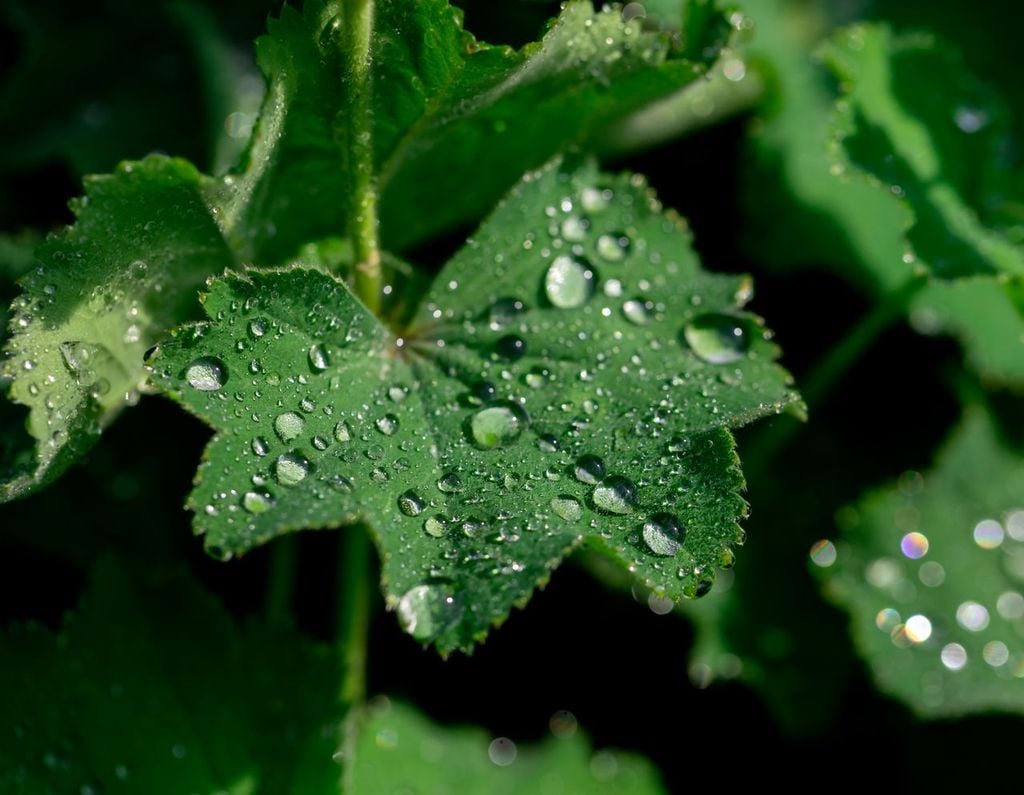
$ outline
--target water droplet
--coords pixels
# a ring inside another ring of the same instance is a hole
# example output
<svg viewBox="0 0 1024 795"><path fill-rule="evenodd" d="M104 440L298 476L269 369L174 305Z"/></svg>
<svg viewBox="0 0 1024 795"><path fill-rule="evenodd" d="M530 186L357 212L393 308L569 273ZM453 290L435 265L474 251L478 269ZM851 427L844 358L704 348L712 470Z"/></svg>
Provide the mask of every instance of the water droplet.
<svg viewBox="0 0 1024 795"><path fill-rule="evenodd" d="M293 451L279 456L275 463L275 476L279 483L285 486L293 486L303 481L310 471L310 462L299 453Z"/></svg>
<svg viewBox="0 0 1024 795"><path fill-rule="evenodd" d="M638 299L630 299L623 303L622 310L624 317L630 322L636 325L646 325L650 320L650 314L649 303Z"/></svg>
<svg viewBox="0 0 1024 795"><path fill-rule="evenodd" d="M401 512L407 516L413 517L419 515L425 509L426 505L425 501L417 494L411 490L407 490L398 497L398 505Z"/></svg>
<svg viewBox="0 0 1024 795"><path fill-rule="evenodd" d="M694 354L703 360L712 364L723 364L733 362L743 358L750 346L749 332L743 319L723 313L707 313L696 318L686 325L684 332L684 338Z"/></svg>
<svg viewBox="0 0 1024 795"><path fill-rule="evenodd" d="M599 236L596 247L599 255L608 262L620 262L625 258L629 251L631 244L630 238L623 233L616 233L614 234L606 234Z"/></svg>
<svg viewBox="0 0 1024 795"><path fill-rule="evenodd" d="M329 367L330 363L328 352L326 347L322 344L315 344L310 347L308 355L310 367L317 372L321 372L325 370Z"/></svg>
<svg viewBox="0 0 1024 795"><path fill-rule="evenodd" d="M610 476L594 489L592 496L593 503L599 510L609 513L621 515L628 514L634 510L636 501L636 488L633 482L623 476Z"/></svg>
<svg viewBox="0 0 1024 795"><path fill-rule="evenodd" d="M226 369L220 360L210 357L203 357L193 361L186 370L186 379L190 386L200 391L215 391L223 387L227 379Z"/></svg>
<svg viewBox="0 0 1024 795"><path fill-rule="evenodd" d="M592 268L569 256L563 255L556 258L546 272L544 284L546 296L553 306L566 309L579 307L586 303L593 294L595 287L595 275Z"/></svg>
<svg viewBox="0 0 1024 795"><path fill-rule="evenodd" d="M525 304L521 300L514 298L503 298L494 302L488 310L488 325L491 330L497 331L515 323L526 310Z"/></svg>
<svg viewBox="0 0 1024 795"><path fill-rule="evenodd" d="M591 485L595 485L601 481L605 475L605 466L602 460L597 456L588 454L581 457L577 460L574 469L574 477L581 482Z"/></svg>
<svg viewBox="0 0 1024 795"><path fill-rule="evenodd" d="M424 522L424 531L432 537L437 538L443 537L447 531L447 525L441 517L437 516L433 516L427 518Z"/></svg>
<svg viewBox="0 0 1024 795"><path fill-rule="evenodd" d="M252 440L252 451L258 456L266 456L269 450L269 447L266 441L263 437L257 437Z"/></svg>
<svg viewBox="0 0 1024 795"><path fill-rule="evenodd" d="M504 404L488 407L477 412L471 417L469 427L471 438L475 445L481 449L492 449L509 445L519 437L529 422L524 410L515 403L504 403Z"/></svg>
<svg viewBox="0 0 1024 795"><path fill-rule="evenodd" d="M268 495L253 491L250 491L245 493L242 499L242 504L243 508L251 513L256 514L266 513L273 505L272 499Z"/></svg>
<svg viewBox="0 0 1024 795"><path fill-rule="evenodd" d="M419 641L428 641L437 637L460 620L463 613L462 604L455 596L449 587L442 585L420 585L412 588L401 597L397 610L398 618L403 629Z"/></svg>
<svg viewBox="0 0 1024 795"><path fill-rule="evenodd" d="M387 436L393 435L399 429L399 420L394 414L387 414L375 420L375 426L381 433Z"/></svg>
<svg viewBox="0 0 1024 795"><path fill-rule="evenodd" d="M582 507L579 501L569 496L560 496L552 499L550 503L552 509L555 514L566 521L575 522L579 520L582 515Z"/></svg>
<svg viewBox="0 0 1024 795"><path fill-rule="evenodd" d="M297 438L303 431L305 424L305 420L298 414L294 412L286 412L281 414L275 419L274 424L275 431L281 440L287 442Z"/></svg>
<svg viewBox="0 0 1024 795"><path fill-rule="evenodd" d="M675 556L685 541L686 532L683 526L675 516L667 513L659 513L650 517L643 527L643 538L648 547L654 554L668 557Z"/></svg>
<svg viewBox="0 0 1024 795"><path fill-rule="evenodd" d="M335 439L339 442L345 443L350 441L352 437L350 428L347 422L343 421L339 421L336 425L334 431Z"/></svg>
<svg viewBox="0 0 1024 795"><path fill-rule="evenodd" d="M255 319L249 322L249 331L252 336L258 338L262 337L266 332L266 323L260 319Z"/></svg>
<svg viewBox="0 0 1024 795"><path fill-rule="evenodd" d="M488 748L488 755L492 763L500 767L506 767L514 763L517 756L517 749L515 743L510 739L506 737L498 737L491 742Z"/></svg>
<svg viewBox="0 0 1024 795"><path fill-rule="evenodd" d="M555 453L559 451L560 445L558 438L550 434L543 434L538 437L538 446L541 451L547 453Z"/></svg>
<svg viewBox="0 0 1024 795"><path fill-rule="evenodd" d="M497 340L494 346L494 355L499 358L512 362L520 359L526 354L527 348L526 342L520 337L516 335L507 335Z"/></svg>
<svg viewBox="0 0 1024 795"><path fill-rule="evenodd" d="M440 491L446 493L457 493L463 490L463 484L461 479L455 472L447 472L437 482L437 486Z"/></svg>

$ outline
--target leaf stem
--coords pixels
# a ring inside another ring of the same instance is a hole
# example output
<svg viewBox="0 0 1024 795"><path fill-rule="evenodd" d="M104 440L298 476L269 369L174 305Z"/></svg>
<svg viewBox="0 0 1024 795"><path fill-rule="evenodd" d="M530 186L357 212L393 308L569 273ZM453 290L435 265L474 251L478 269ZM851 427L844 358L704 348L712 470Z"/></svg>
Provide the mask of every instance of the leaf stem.
<svg viewBox="0 0 1024 795"><path fill-rule="evenodd" d="M340 530L341 535L337 573L337 641L344 667L339 697L342 703L348 706L355 705L364 699L366 686L366 667L371 595L370 580L370 548L368 531L363 525L352 525Z"/></svg>
<svg viewBox="0 0 1024 795"><path fill-rule="evenodd" d="M872 308L818 363L803 381L800 390L806 404L811 410L820 403L847 372L891 325L905 313L910 301L928 282L927 275L914 275ZM761 471L790 440L803 424L793 421L769 425L756 437L744 452L744 462L748 471Z"/></svg>
<svg viewBox="0 0 1024 795"><path fill-rule="evenodd" d="M356 262L354 292L367 308L376 313L380 312L383 282L378 232L378 191L373 159L371 47L374 18L374 0L344 0L345 18L342 48L350 94L347 123L350 166L352 170L353 206L349 230Z"/></svg>
<svg viewBox="0 0 1024 795"><path fill-rule="evenodd" d="M277 540L270 548L270 554L265 612L268 622L279 625L288 625L291 621L293 600L298 561L298 539L293 535L288 535Z"/></svg>

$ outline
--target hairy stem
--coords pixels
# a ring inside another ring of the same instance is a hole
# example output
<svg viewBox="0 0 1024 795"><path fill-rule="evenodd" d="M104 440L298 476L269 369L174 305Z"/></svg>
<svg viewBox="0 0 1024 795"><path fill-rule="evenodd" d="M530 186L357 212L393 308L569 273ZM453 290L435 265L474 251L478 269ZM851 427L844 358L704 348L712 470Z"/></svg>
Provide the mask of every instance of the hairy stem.
<svg viewBox="0 0 1024 795"><path fill-rule="evenodd" d="M374 17L374 0L346 0L343 48L346 75L350 89L348 140L353 183L353 208L349 231L355 255L355 294L372 312L380 313L383 281L378 233L378 192L373 160L371 45Z"/></svg>
<svg viewBox="0 0 1024 795"><path fill-rule="evenodd" d="M271 546L265 612L267 620L272 624L284 625L291 622L294 591L298 560L297 538L291 534L279 539Z"/></svg>
<svg viewBox="0 0 1024 795"><path fill-rule="evenodd" d="M915 275L871 309L830 351L815 367L803 381L800 391L808 407L813 410L881 335L897 320L904 315L910 301L928 282L927 276ZM762 471L788 443L802 425L793 421L776 423L765 428L744 451L744 463L748 472Z"/></svg>
<svg viewBox="0 0 1024 795"><path fill-rule="evenodd" d="M350 706L359 703L365 696L367 649L371 598L370 577L370 545L368 531L361 525L352 525L341 530L340 556L338 564L337 601L337 641L342 657L344 672L339 695L342 703Z"/></svg>

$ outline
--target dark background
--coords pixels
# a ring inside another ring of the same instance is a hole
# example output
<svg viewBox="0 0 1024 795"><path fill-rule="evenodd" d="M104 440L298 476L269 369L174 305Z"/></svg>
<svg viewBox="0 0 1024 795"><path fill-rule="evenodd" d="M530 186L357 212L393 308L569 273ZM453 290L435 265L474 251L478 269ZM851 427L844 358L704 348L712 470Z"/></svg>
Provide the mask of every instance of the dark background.
<svg viewBox="0 0 1024 795"><path fill-rule="evenodd" d="M948 380L961 355L955 344L897 327L885 335L832 393L781 459L747 472L753 511L738 572L764 600L730 630L734 644L789 686L768 701L738 682L697 689L686 675L694 630L678 615L656 616L643 603L603 586L575 562L561 568L524 611L517 611L473 656L443 660L400 632L394 616L376 609L370 642L369 689L413 702L438 721L476 723L520 741L542 738L554 710L570 709L597 746L612 745L644 753L658 765L672 793L719 786L737 777L762 779L765 786L801 789L832 784L919 789L974 787L1015 758L1023 726L1018 718L994 717L920 724L900 705L877 694L846 638L844 617L820 600L805 563L811 542L832 532L834 509L911 468L925 469L960 412ZM209 431L162 398L147 397L114 425L88 459L54 486L22 502L0 507L0 615L4 622L32 619L54 627L75 603L96 557L114 550L144 567L185 564L241 618L261 614L269 555L266 547L225 565L206 557L182 505ZM180 31L162 22L160 3L142 11L114 1L88 5L53 2L34 3L27 30L23 8L4 0L0 32L0 83L10 80L31 48L79 48L44 60L37 79L54 81L23 107L2 109L0 117L21 119L0 134L10 145L0 160L0 230L52 229L71 220L65 202L79 192L79 170L60 151L19 147L37 130L58 129L68 113L94 102L139 108L120 146L96 146L90 156L95 171L158 149L209 167L210 141L193 58ZM664 202L689 218L703 262L711 270L753 273L757 290L753 310L768 318L797 382L869 307L869 298L826 270L788 274L764 267L743 231L745 119L741 118L610 165L646 173ZM902 25L939 27L961 42L978 71L999 71L992 50L1010 46L1005 22L1013 7L985 3L970 26L961 25L963 2L835 3L828 7L837 20L883 12ZM336 533L300 534L300 573L295 614L300 629L328 641L334 629ZM483 39L518 44L534 38L555 5L544 2L467 2L467 26ZM246 57L274 2L218 3L211 15ZM436 268L465 236L463 230L409 257ZM761 640L770 627L788 637L790 653L767 652ZM899 461L880 454L871 440L898 440ZM73 76L67 69L79 57L91 57L93 67ZM158 104L136 99L140 88L161 94ZM759 432L756 427L740 433L741 452ZM50 28L75 32L64 40Z"/></svg>

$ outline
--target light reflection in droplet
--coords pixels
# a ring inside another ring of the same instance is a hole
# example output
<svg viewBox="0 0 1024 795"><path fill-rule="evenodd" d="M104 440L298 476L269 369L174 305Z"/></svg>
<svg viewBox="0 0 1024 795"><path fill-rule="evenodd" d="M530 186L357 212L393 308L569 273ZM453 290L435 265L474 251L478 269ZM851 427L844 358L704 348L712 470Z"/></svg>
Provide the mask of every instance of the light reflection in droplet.
<svg viewBox="0 0 1024 795"><path fill-rule="evenodd" d="M865 573L866 578L870 584L877 588L885 588L893 585L901 578L900 566L890 558L880 558L870 563Z"/></svg>
<svg viewBox="0 0 1024 795"><path fill-rule="evenodd" d="M1024 617L1024 596L1018 592L1014 591L1006 591L999 596L996 605L997 611L1002 618L1013 621Z"/></svg>
<svg viewBox="0 0 1024 795"><path fill-rule="evenodd" d="M1015 541L1024 542L1024 509L1015 509L1006 515L1005 528L1007 532Z"/></svg>
<svg viewBox="0 0 1024 795"><path fill-rule="evenodd" d="M940 655L941 662L949 671L958 671L964 668L967 663L967 653L964 647L958 643L948 643L942 649Z"/></svg>
<svg viewBox="0 0 1024 795"><path fill-rule="evenodd" d="M926 555L929 549L929 542L926 536L919 532L909 532L902 537L900 547L903 555L912 560L920 559Z"/></svg>
<svg viewBox="0 0 1024 795"><path fill-rule="evenodd" d="M901 623L901 617L899 612L893 608L884 608L876 614L875 623L878 629L884 632L889 633Z"/></svg>
<svg viewBox="0 0 1024 795"><path fill-rule="evenodd" d="M1005 643L997 640L984 644L982 655L986 663L993 667L998 667L1003 665L1009 660L1009 650Z"/></svg>
<svg viewBox="0 0 1024 795"><path fill-rule="evenodd" d="M941 564L935 561L930 561L921 565L918 574L920 581L925 585L929 587L937 587L943 584L945 580L945 569Z"/></svg>
<svg viewBox="0 0 1024 795"><path fill-rule="evenodd" d="M983 549L990 550L998 548L1003 542L1005 535L1004 528L996 521L992 519L984 519L975 526L973 533L973 537L976 544Z"/></svg>
<svg viewBox="0 0 1024 795"><path fill-rule="evenodd" d="M488 749L488 756L493 764L503 767L511 765L515 761L517 754L517 749L515 743L510 739L506 737L498 737L491 742Z"/></svg>
<svg viewBox="0 0 1024 795"><path fill-rule="evenodd" d="M989 624L990 619L988 610L978 602L969 600L960 604L956 612L956 617L957 621L963 628L973 632L978 632L984 630Z"/></svg>
<svg viewBox="0 0 1024 795"><path fill-rule="evenodd" d="M926 617L920 614L916 614L909 617L904 626L904 630L907 638L913 643L922 643L930 638L932 631L932 625L930 620Z"/></svg>
<svg viewBox="0 0 1024 795"><path fill-rule="evenodd" d="M830 541L826 539L818 540L811 548L809 555L812 562L819 567L826 568L831 566L836 562L837 556L836 546Z"/></svg>

